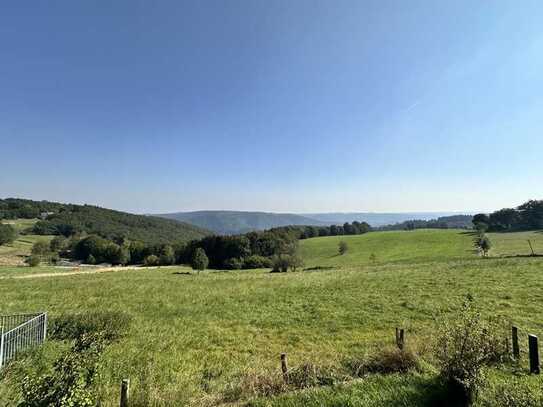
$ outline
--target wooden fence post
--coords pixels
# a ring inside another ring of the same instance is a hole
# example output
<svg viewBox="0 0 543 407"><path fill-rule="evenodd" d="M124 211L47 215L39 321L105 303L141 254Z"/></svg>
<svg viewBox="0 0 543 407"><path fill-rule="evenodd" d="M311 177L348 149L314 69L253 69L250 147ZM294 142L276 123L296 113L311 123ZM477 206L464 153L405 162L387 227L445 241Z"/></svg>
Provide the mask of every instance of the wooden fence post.
<svg viewBox="0 0 543 407"><path fill-rule="evenodd" d="M130 382L130 379L123 379L121 385L121 386L120 407L128 407L129 405Z"/></svg>
<svg viewBox="0 0 543 407"><path fill-rule="evenodd" d="M403 350L404 346L404 329L396 328L396 343L399 349L402 350Z"/></svg>
<svg viewBox="0 0 543 407"><path fill-rule="evenodd" d="M540 374L540 365L538 347L538 337L532 334L528 335L529 343L529 351L530 369L530 373L536 374Z"/></svg>
<svg viewBox="0 0 543 407"><path fill-rule="evenodd" d="M288 372L287 357L286 353L282 353L281 356L281 368L283 376L284 382L287 383L288 383Z"/></svg>
<svg viewBox="0 0 543 407"><path fill-rule="evenodd" d="M518 338L518 329L516 326L512 326L512 350L513 356L516 360L520 359L520 352Z"/></svg>

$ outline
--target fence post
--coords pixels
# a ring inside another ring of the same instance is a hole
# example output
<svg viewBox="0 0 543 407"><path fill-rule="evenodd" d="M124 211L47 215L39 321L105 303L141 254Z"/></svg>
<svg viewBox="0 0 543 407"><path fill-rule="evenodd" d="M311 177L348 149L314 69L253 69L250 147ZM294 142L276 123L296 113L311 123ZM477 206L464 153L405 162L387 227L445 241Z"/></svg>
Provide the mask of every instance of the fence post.
<svg viewBox="0 0 543 407"><path fill-rule="evenodd" d="M0 328L0 369L1 369L3 365L4 353L4 328L3 323L2 326Z"/></svg>
<svg viewBox="0 0 543 407"><path fill-rule="evenodd" d="M128 407L129 403L129 397L130 379L123 379L121 385L121 386L120 407Z"/></svg>
<svg viewBox="0 0 543 407"><path fill-rule="evenodd" d="M516 326L512 326L512 349L513 357L518 360L520 357L520 352L518 338L518 329Z"/></svg>
<svg viewBox="0 0 543 407"><path fill-rule="evenodd" d="M48 320L47 313L44 313L44 319L43 336L42 341L44 341L46 340L47 330L47 326Z"/></svg>
<svg viewBox="0 0 543 407"><path fill-rule="evenodd" d="M538 347L538 337L533 334L528 335L529 343L529 351L530 369L530 373L536 374L540 374L540 365Z"/></svg>
<svg viewBox="0 0 543 407"><path fill-rule="evenodd" d="M396 328L396 343L399 349L402 350L403 350L404 346L404 329Z"/></svg>
<svg viewBox="0 0 543 407"><path fill-rule="evenodd" d="M282 353L280 357L281 359L281 367L283 378L285 383L288 383L288 372L287 357L286 353Z"/></svg>

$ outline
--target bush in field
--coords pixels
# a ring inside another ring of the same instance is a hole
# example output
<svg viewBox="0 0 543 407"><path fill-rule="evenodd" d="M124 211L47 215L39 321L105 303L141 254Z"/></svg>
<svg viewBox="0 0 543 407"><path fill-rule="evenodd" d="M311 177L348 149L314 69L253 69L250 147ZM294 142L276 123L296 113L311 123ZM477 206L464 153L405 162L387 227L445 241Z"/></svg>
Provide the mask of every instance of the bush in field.
<svg viewBox="0 0 543 407"><path fill-rule="evenodd" d="M91 407L96 406L98 401L94 389L94 384L99 368L99 358L106 344L100 335L86 334L76 340L71 349L55 361L52 369L44 375L29 375L24 378L21 391L23 400L17 405L21 407L35 407L56 406L67 407L71 406L84 407Z"/></svg>
<svg viewBox="0 0 543 407"><path fill-rule="evenodd" d="M329 386L341 380L336 373L331 369L321 367L309 362L306 362L301 365L291 369L288 372L288 384L293 387L299 389L320 386Z"/></svg>
<svg viewBox="0 0 543 407"><path fill-rule="evenodd" d="M5 224L1 224L0 222L0 246L6 244L12 243L16 239L17 235L16 231L12 226Z"/></svg>
<svg viewBox="0 0 543 407"><path fill-rule="evenodd" d="M474 243L477 249L479 249L485 258L486 257L488 256L488 253L492 246L491 242L487 235L483 233L482 235L481 235L476 238Z"/></svg>
<svg viewBox="0 0 543 407"><path fill-rule="evenodd" d="M193 255L191 263L191 267L195 270L201 271L206 269L207 268L209 264L209 260L205 252L202 248L196 248Z"/></svg>
<svg viewBox="0 0 543 407"><path fill-rule="evenodd" d="M287 272L288 270L289 264L288 259L288 255L278 255L273 257L272 262L272 271L275 272Z"/></svg>
<svg viewBox="0 0 543 407"><path fill-rule="evenodd" d="M92 265L96 264L96 258L91 254L89 254L88 259L87 257L86 263Z"/></svg>
<svg viewBox="0 0 543 407"><path fill-rule="evenodd" d="M468 296L464 302L458 318L442 327L437 344L436 355L440 365L440 375L454 395L469 403L473 400L484 380L484 373L483 368L488 365L505 360L508 356L507 346L502 336L496 336L497 332L503 333L499 326L488 321L484 321L476 308L472 298Z"/></svg>
<svg viewBox="0 0 543 407"><path fill-rule="evenodd" d="M91 407L97 405L97 399L93 387L98 368L99 357L103 347L101 343L97 342L91 345L86 345L84 350L81 344L77 344L68 352L56 361L51 371L41 376L35 375L26 376L21 384L23 400L19 403L19 407L63 406Z"/></svg>
<svg viewBox="0 0 543 407"><path fill-rule="evenodd" d="M66 237L59 235L60 236L56 236L51 240L50 245L50 251L59 253L65 251L69 246L70 241Z"/></svg>
<svg viewBox="0 0 543 407"><path fill-rule="evenodd" d="M145 257L143 262L144 266L150 267L153 266L158 266L159 264L159 258L155 255L150 255Z"/></svg>
<svg viewBox="0 0 543 407"><path fill-rule="evenodd" d="M345 254L348 250L348 244L344 241L340 241L338 245L338 249L339 255L341 255Z"/></svg>
<svg viewBox="0 0 543 407"><path fill-rule="evenodd" d="M295 272L298 268L303 267L304 263L302 258L296 253L294 254L282 254L275 256L272 260L272 268L273 266L272 272L287 272L290 268L290 270Z"/></svg>
<svg viewBox="0 0 543 407"><path fill-rule="evenodd" d="M166 245L162 247L161 252L159 259L160 266L161 265L171 265L175 263L176 259L175 253L173 247L168 245Z"/></svg>
<svg viewBox="0 0 543 407"><path fill-rule="evenodd" d="M229 258L231 259L227 259L224 264L226 269L235 270L239 270L243 268L243 260L239 258Z"/></svg>
<svg viewBox="0 0 543 407"><path fill-rule="evenodd" d="M268 258L263 256L253 255L244 259L244 262L243 267L246 269L251 269L268 268L272 267L272 261Z"/></svg>
<svg viewBox="0 0 543 407"><path fill-rule="evenodd" d="M388 346L380 350L366 358L353 358L349 359L345 362L345 366L352 376L357 377L362 377L369 373L389 374L396 373L405 373L412 370L416 370L420 368L420 363L418 355L409 348L401 350L397 347Z"/></svg>
<svg viewBox="0 0 543 407"><path fill-rule="evenodd" d="M38 267L41 261L39 256L37 256L31 255L26 258L25 261L26 264L31 267Z"/></svg>
<svg viewBox="0 0 543 407"><path fill-rule="evenodd" d="M50 255L50 247L48 243L44 241L37 241L33 246L31 250L31 254L34 256L38 256L42 258L44 258Z"/></svg>
<svg viewBox="0 0 543 407"><path fill-rule="evenodd" d="M107 345L123 336L129 328L132 318L126 314L118 312L67 314L51 318L49 328L50 337L57 340L72 340L72 348L55 361L52 368L44 374L29 374L25 376L21 386L22 401L17 406L22 407L44 407L49 406L72 407L93 407L98 405L96 388L94 384L100 368L100 356Z"/></svg>
<svg viewBox="0 0 543 407"><path fill-rule="evenodd" d="M107 312L91 312L72 314L63 314L57 317L51 318L49 330L51 338L58 340L74 340L91 334L95 335L99 335L105 340L110 342L118 339L126 333L131 323L132 319L127 313L109 311Z"/></svg>

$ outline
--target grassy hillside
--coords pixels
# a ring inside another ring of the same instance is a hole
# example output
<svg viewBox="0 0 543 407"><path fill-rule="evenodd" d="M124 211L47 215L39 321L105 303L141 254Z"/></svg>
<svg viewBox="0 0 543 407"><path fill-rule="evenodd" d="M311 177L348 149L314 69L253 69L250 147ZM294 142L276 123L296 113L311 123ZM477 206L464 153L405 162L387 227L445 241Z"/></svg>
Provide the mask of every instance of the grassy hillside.
<svg viewBox="0 0 543 407"><path fill-rule="evenodd" d="M477 252L473 246L474 232L459 230L428 230L373 232L361 235L347 236L319 237L300 241L300 250L307 267L322 266L351 266L372 264L371 255L375 254L375 263L379 264L390 263L406 263L455 260L477 258ZM493 248L490 252L490 256L527 255L530 251L527 240L530 239L536 253L543 254L543 232L520 232L518 233L492 233L488 235L493 244ZM339 256L338 251L338 245L340 241L346 242L349 248L346 254Z"/></svg>
<svg viewBox="0 0 543 407"><path fill-rule="evenodd" d="M164 218L173 219L189 223L215 232L219 234L239 234L252 231L263 230L284 226L295 225L312 225L316 226L328 224L323 222L303 216L292 214L283 214L259 212L227 211L199 211L195 212L185 212L157 215Z"/></svg>
<svg viewBox="0 0 543 407"><path fill-rule="evenodd" d="M63 233L67 230L71 232L84 232L88 234L96 234L108 239L119 240L124 238L141 241L148 244L178 242L189 241L207 236L210 232L195 226L172 220L148 216L137 215L91 206L77 206L74 210L61 212L50 216L44 221L38 221L35 227L47 234Z"/></svg>
<svg viewBox="0 0 543 407"><path fill-rule="evenodd" d="M23 265L25 259L30 253L32 246L38 241L44 241L49 242L53 236L27 235L20 235L13 243L0 246L0 266L15 265ZM35 224L36 220L28 219L18 219L16 220L5 220L1 223L9 224L13 227L20 233L24 230L30 228Z"/></svg>
<svg viewBox="0 0 543 407"><path fill-rule="evenodd" d="M424 405L436 389L435 370L426 367L421 374L383 376L378 375L336 386L309 389L272 398L259 396L258 378L279 376L279 353L287 351L291 367L296 367L307 361L342 371L346 359L370 353L393 342L394 328L400 325L406 327L408 342L424 351L432 341L440 322L456 315L461 298L471 292L486 315L500 316L519 325L524 339L527 332L543 335L543 324L540 319L541 308L535 299L543 296L540 258L480 258L473 255L470 236L457 231L379 232L350 237L350 248L341 265L325 271L273 274L263 271L191 274L184 268L146 269L90 275L16 279L17 271L13 269L0 285L0 307L3 314L48 309L52 319L62 313L84 311L123 311L133 316L134 322L128 335L108 350L104 357L104 372L98 382L104 405L118 405L118 386L122 378L131 377L135 405L189 405L193 406L244 405L263 406L401 406ZM340 260L331 257L339 239L332 237L303 241L302 246L307 263L321 264ZM526 235L495 235L496 251L522 242ZM10 376L0 384L0 394L14 395ZM536 389L541 388L540 377L517 376ZM378 247L378 264L368 264L368 254ZM42 353L50 358L58 349L52 344ZM501 372L494 371L490 375L491 380Z"/></svg>

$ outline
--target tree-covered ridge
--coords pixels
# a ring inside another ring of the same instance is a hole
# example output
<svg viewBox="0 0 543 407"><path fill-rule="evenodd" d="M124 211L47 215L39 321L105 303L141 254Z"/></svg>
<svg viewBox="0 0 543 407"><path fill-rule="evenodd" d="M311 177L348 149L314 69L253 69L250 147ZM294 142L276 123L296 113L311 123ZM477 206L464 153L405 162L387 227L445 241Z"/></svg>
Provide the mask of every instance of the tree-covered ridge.
<svg viewBox="0 0 543 407"><path fill-rule="evenodd" d="M505 208L494 212L490 214L478 214L474 216L473 221L474 225L485 228L492 232L508 231L543 230L543 200L531 200L515 208Z"/></svg>
<svg viewBox="0 0 543 407"><path fill-rule="evenodd" d="M90 205L82 205L66 204L43 201L37 201L9 198L11 199L0 200L0 219L31 218L43 218L35 224L32 233L46 235L60 235L69 236L85 234L93 234L112 241L119 242L126 240L139 241L148 244L154 244L178 242L185 242L203 237L211 233L196 226L176 221L148 216L131 214Z"/></svg>
<svg viewBox="0 0 543 407"><path fill-rule="evenodd" d="M399 223L383 226L376 229L378 230L403 230L426 229L464 229L471 228L473 216L471 215L453 215L449 216L438 217L437 219L423 220L417 219L409 220Z"/></svg>
<svg viewBox="0 0 543 407"><path fill-rule="evenodd" d="M155 215L166 218L186 222L215 232L219 234L232 235L247 233L252 231L267 230L272 228L293 225L326 225L328 224L302 215L283 213L252 212L242 211L197 211L195 212L184 212Z"/></svg>

